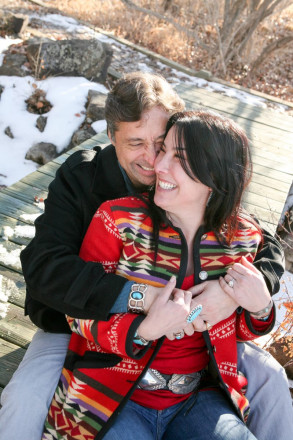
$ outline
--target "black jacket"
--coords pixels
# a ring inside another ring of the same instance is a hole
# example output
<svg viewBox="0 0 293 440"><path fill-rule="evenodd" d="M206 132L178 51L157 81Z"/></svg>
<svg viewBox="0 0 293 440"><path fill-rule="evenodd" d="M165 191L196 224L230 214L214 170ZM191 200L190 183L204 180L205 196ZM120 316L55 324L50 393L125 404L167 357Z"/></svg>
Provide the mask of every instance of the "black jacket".
<svg viewBox="0 0 293 440"><path fill-rule="evenodd" d="M57 171L56 176L50 185L44 213L35 222L36 236L20 255L23 272L27 287L25 312L37 326L46 331L71 333L64 314L80 318L106 320L111 308L127 280L119 276L105 273L101 264L92 262L85 262L78 257L80 247L84 236L93 215L103 201L117 198L127 194L126 185L119 167L114 147L111 145L102 150L98 146L93 150L78 151L70 156ZM258 254L254 264L263 274L270 292L274 295L279 289L279 279L283 273L283 251L277 240L265 231L263 248Z"/></svg>

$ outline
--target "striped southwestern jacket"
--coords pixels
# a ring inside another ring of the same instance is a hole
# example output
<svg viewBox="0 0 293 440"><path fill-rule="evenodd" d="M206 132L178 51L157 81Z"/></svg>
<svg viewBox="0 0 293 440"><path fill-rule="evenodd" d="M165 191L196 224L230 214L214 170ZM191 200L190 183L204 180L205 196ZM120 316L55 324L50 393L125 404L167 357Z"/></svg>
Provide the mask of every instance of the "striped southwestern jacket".
<svg viewBox="0 0 293 440"><path fill-rule="evenodd" d="M68 322L73 333L70 342L63 370L48 413L42 439L85 440L101 439L115 420L133 392L163 343L164 338L138 349L133 342L134 333L145 316L129 313L110 315L107 321L84 320L68 317ZM103 203L94 216L81 247L80 256L87 261L98 261L102 263L107 273L116 273L136 282L164 286L173 274L177 277L177 287L180 287L185 276L187 261L187 247L183 234L178 228L168 227L160 231L157 260L154 265L154 253L150 245L152 226L145 203L137 197L126 197ZM237 371L237 340L250 340L268 333L274 325L275 309L267 322L255 321L246 310L239 310L207 332L203 333L209 352L212 368L223 391L234 406L236 413L245 421L248 415L249 404L243 393L247 382L246 378ZM247 220L243 220L243 228L238 231L230 246L225 246L218 241L214 233L200 228L194 242L194 284L199 284L206 276L208 280L217 279L226 273L227 268L244 256L252 262L262 239L255 226Z"/></svg>

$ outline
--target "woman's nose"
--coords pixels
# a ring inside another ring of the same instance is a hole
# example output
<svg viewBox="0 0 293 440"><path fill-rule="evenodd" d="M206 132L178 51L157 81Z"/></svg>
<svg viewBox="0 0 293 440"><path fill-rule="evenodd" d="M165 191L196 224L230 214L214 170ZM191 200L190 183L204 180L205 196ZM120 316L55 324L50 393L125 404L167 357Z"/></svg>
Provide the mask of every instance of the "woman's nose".
<svg viewBox="0 0 293 440"><path fill-rule="evenodd" d="M154 168L156 173L161 172L167 172L168 168L168 160L165 153L160 152L156 159L154 164Z"/></svg>

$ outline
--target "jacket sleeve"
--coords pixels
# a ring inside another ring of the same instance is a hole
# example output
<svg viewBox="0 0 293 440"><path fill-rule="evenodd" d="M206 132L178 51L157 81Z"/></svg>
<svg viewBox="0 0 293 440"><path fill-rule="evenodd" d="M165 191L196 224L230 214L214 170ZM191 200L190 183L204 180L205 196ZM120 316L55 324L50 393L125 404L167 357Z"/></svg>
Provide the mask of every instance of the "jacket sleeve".
<svg viewBox="0 0 293 440"><path fill-rule="evenodd" d="M78 255L82 240L93 214L101 202L97 196L93 201L92 184L96 168L94 162L98 153L90 150L73 154L57 171L56 177L50 185L47 199L45 203L45 212L35 222L36 232L35 237L32 241L21 253L21 259L24 277L27 285L26 312L35 324L46 331L61 332L69 331L64 314L83 318L96 319L106 319L111 308L127 280L114 274L106 275L102 264L95 262L85 262ZM79 162L79 166L75 166L75 162ZM103 295L107 291L107 296Z"/></svg>
<svg viewBox="0 0 293 440"><path fill-rule="evenodd" d="M275 304L267 321L263 321L252 318L249 312L245 310L243 310L239 313L236 314L236 333L238 341L249 341L265 335L272 331L275 323L276 313Z"/></svg>
<svg viewBox="0 0 293 440"><path fill-rule="evenodd" d="M90 341L100 345L103 350L122 356L135 357L133 340L135 332L141 321L145 317L131 313L123 313L121 314L114 314L106 321L102 321L82 319L67 317L68 322L72 331L82 336ZM98 261L102 263L106 272L109 273L115 271L123 248L123 242L116 225L110 207L110 202L105 202L98 210L95 214L91 222L83 241L80 251L80 256L86 261Z"/></svg>
<svg viewBox="0 0 293 440"><path fill-rule="evenodd" d="M271 235L268 231L262 229L263 237L263 246L258 252L255 257L254 264L257 269L261 272L264 277L268 289L272 295L276 294L280 288L280 279L284 272L284 266L285 262L284 257L284 252L280 244L276 238Z"/></svg>

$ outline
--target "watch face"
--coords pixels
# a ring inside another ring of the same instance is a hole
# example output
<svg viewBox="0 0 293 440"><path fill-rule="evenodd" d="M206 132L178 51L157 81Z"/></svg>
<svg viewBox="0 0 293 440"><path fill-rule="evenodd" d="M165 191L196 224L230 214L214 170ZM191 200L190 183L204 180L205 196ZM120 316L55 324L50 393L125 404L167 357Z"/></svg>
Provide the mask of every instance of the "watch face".
<svg viewBox="0 0 293 440"><path fill-rule="evenodd" d="M131 293L131 298L137 300L141 300L143 298L143 294L142 293L138 291L135 291Z"/></svg>

